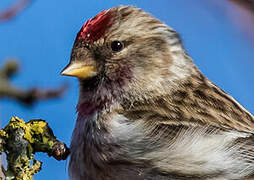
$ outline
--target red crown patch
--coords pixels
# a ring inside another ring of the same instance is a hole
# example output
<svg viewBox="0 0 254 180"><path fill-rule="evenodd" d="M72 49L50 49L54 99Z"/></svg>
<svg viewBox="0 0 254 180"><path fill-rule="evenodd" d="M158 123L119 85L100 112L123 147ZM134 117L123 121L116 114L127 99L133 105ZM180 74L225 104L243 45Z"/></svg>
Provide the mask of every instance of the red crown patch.
<svg viewBox="0 0 254 180"><path fill-rule="evenodd" d="M92 42L96 41L102 37L105 33L106 29L110 27L112 24L112 10L104 10L98 14L93 18L86 21L78 33L76 39L81 40L85 40L89 42Z"/></svg>

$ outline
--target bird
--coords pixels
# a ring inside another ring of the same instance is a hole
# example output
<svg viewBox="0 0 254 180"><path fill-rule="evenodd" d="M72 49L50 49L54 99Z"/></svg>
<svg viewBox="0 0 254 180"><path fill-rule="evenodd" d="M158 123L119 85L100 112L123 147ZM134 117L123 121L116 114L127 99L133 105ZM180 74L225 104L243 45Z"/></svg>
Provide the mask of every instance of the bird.
<svg viewBox="0 0 254 180"><path fill-rule="evenodd" d="M73 131L70 148L69 175L72 180L183 180L187 179L196 180L211 180L251 179L254 172L254 116L249 112L232 97L203 75L186 51L179 35L176 31L158 19L138 7L119 5L100 12L93 18L87 20L78 32L71 53L69 63L60 74L75 77L79 80L79 97L77 107L77 118L75 127Z"/></svg>

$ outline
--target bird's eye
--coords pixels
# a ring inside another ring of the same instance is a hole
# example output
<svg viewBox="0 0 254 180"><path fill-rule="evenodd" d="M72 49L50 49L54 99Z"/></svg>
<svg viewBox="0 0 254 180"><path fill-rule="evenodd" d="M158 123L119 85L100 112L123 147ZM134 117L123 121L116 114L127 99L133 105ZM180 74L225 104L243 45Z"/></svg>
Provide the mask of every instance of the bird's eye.
<svg viewBox="0 0 254 180"><path fill-rule="evenodd" d="M113 41L111 44L111 49L116 52L117 52L121 51L124 47L123 43L119 41Z"/></svg>

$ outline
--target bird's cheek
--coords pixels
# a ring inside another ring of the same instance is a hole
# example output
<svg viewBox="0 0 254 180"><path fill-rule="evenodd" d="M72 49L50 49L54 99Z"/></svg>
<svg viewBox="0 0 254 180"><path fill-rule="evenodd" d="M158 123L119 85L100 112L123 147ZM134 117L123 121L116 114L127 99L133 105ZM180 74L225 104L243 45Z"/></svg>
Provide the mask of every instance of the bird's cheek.
<svg viewBox="0 0 254 180"><path fill-rule="evenodd" d="M116 70L118 69L116 64L105 64L105 75L112 80L115 80L113 79L117 78L118 74L117 72L120 72Z"/></svg>
<svg viewBox="0 0 254 180"><path fill-rule="evenodd" d="M113 82L121 86L124 86L127 82L131 80L131 74L130 69L126 63L119 64L115 63L113 64L109 64L111 65L106 64L105 69L105 75Z"/></svg>

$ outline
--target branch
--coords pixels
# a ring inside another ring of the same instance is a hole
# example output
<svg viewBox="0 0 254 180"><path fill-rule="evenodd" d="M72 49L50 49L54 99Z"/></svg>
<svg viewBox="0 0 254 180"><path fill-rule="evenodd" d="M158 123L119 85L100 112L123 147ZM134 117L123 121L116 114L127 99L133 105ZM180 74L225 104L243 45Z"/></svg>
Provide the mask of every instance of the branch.
<svg viewBox="0 0 254 180"><path fill-rule="evenodd" d="M11 77L13 77L19 70L19 66L17 62L18 61L13 60L12 61L8 61L0 70L0 98L8 98L16 100L26 105L32 105L37 102L42 100L46 100L54 98L58 98L62 96L68 86L67 84L63 84L63 85L55 89L51 89L43 91L37 88L33 88L26 90L22 90L12 85L10 81Z"/></svg>
<svg viewBox="0 0 254 180"><path fill-rule="evenodd" d="M20 0L18 1L14 4L5 10L6 11L0 12L0 22L6 21L11 19L13 18L22 11L23 11L28 4L31 3L32 0Z"/></svg>
<svg viewBox="0 0 254 180"><path fill-rule="evenodd" d="M253 14L254 12L254 0L228 0L234 3L242 8L246 9L247 10L252 12Z"/></svg>
<svg viewBox="0 0 254 180"><path fill-rule="evenodd" d="M53 133L51 129L45 121L40 119L32 120L26 123L21 119L17 117L13 117L5 128L0 131L0 140L1 138L0 147L0 152L4 152L7 157L7 164L8 162L7 170L3 170L6 180L33 180L33 175L37 173L41 170L42 163L34 158L34 154L37 152L44 152L58 160L65 160L69 154L69 150L65 144L57 140Z"/></svg>

